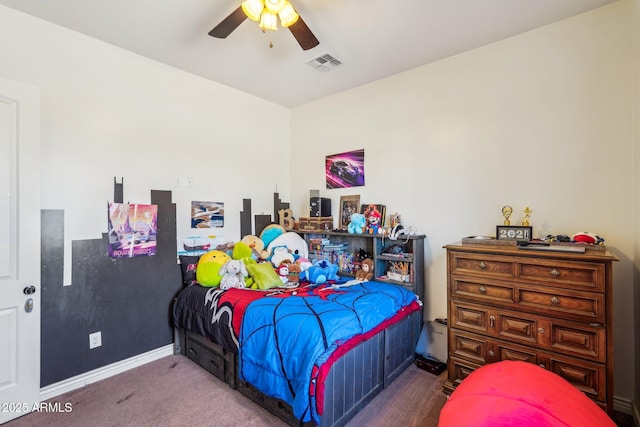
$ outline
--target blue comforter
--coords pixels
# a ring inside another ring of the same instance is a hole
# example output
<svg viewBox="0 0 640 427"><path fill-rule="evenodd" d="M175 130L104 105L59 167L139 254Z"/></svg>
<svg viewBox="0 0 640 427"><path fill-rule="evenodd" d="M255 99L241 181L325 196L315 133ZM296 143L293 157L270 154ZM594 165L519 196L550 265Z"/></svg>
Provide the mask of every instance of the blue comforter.
<svg viewBox="0 0 640 427"><path fill-rule="evenodd" d="M313 391L311 380L314 366L320 367L341 344L352 338L370 331L416 301L417 295L399 286L376 282L365 282L354 286L325 289L326 285L322 287L302 289L296 294L289 292L254 301L247 307L241 327L239 355L240 361L240 377L267 395L283 400L292 406L296 417L304 422L311 421L320 422L315 405L310 396Z"/></svg>

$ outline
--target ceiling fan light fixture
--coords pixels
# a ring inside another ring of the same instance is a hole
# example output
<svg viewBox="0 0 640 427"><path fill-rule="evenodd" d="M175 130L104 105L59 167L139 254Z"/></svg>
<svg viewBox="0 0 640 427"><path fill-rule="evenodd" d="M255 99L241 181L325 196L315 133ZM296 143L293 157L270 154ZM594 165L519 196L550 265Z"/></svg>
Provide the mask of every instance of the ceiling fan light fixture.
<svg viewBox="0 0 640 427"><path fill-rule="evenodd" d="M292 25L299 19L299 15L296 12L291 4L287 1L285 6L279 14L280 22L283 27L288 27Z"/></svg>
<svg viewBox="0 0 640 427"><path fill-rule="evenodd" d="M268 30L277 31L277 15L274 14L265 10L261 14L259 26L263 31Z"/></svg>
<svg viewBox="0 0 640 427"><path fill-rule="evenodd" d="M261 15L265 8L264 0L244 0L241 5L243 12L252 20L257 22L261 20Z"/></svg>
<svg viewBox="0 0 640 427"><path fill-rule="evenodd" d="M265 8L270 12L273 14L277 14L281 12L289 2L288 0L266 0L264 1L265 5Z"/></svg>

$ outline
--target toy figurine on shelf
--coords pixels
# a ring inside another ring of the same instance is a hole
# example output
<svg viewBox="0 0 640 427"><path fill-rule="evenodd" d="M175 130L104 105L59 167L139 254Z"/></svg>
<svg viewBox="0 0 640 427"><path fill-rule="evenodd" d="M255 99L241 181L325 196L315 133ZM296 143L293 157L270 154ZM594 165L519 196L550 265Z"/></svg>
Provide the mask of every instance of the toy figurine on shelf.
<svg viewBox="0 0 640 427"><path fill-rule="evenodd" d="M378 234L380 230L381 226L382 215L373 204L373 208L370 207L368 213L365 213L366 221L367 219L366 232L368 234Z"/></svg>
<svg viewBox="0 0 640 427"><path fill-rule="evenodd" d="M367 258L362 261L361 267L358 271L355 276L356 280L363 281L369 281L373 278L374 274L374 264L373 259Z"/></svg>

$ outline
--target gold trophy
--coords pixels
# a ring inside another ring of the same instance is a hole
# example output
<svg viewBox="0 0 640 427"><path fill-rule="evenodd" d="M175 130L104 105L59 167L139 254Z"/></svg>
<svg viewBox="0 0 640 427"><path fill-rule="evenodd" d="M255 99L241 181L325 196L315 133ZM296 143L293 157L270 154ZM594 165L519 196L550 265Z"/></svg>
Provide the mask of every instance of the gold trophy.
<svg viewBox="0 0 640 427"><path fill-rule="evenodd" d="M508 206L504 206L502 209L502 213L504 217L504 224L505 226L509 226L510 224L510 219L509 219L513 212L513 211L512 207Z"/></svg>
<svg viewBox="0 0 640 427"><path fill-rule="evenodd" d="M523 212L524 214L522 222L522 226L529 226L529 219L531 215L532 211L532 210L530 207L526 206Z"/></svg>

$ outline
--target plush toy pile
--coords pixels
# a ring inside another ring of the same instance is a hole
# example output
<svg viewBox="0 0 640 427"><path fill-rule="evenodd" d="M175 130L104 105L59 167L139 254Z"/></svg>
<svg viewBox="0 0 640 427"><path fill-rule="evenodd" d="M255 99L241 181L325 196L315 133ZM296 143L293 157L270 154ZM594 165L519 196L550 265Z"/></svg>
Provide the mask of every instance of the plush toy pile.
<svg viewBox="0 0 640 427"><path fill-rule="evenodd" d="M324 261L310 262L308 258L308 244L298 233L286 231L281 225L273 224L266 227L259 236L249 235L234 243L225 243L202 255L194 262L193 257L181 256L181 264L185 264L183 268L183 277L188 272L192 275L195 268L195 280L189 279L188 284L196 283L208 287L219 287L224 290L234 288L269 289L275 287L294 286L301 280L317 284L339 279L337 265Z"/></svg>

